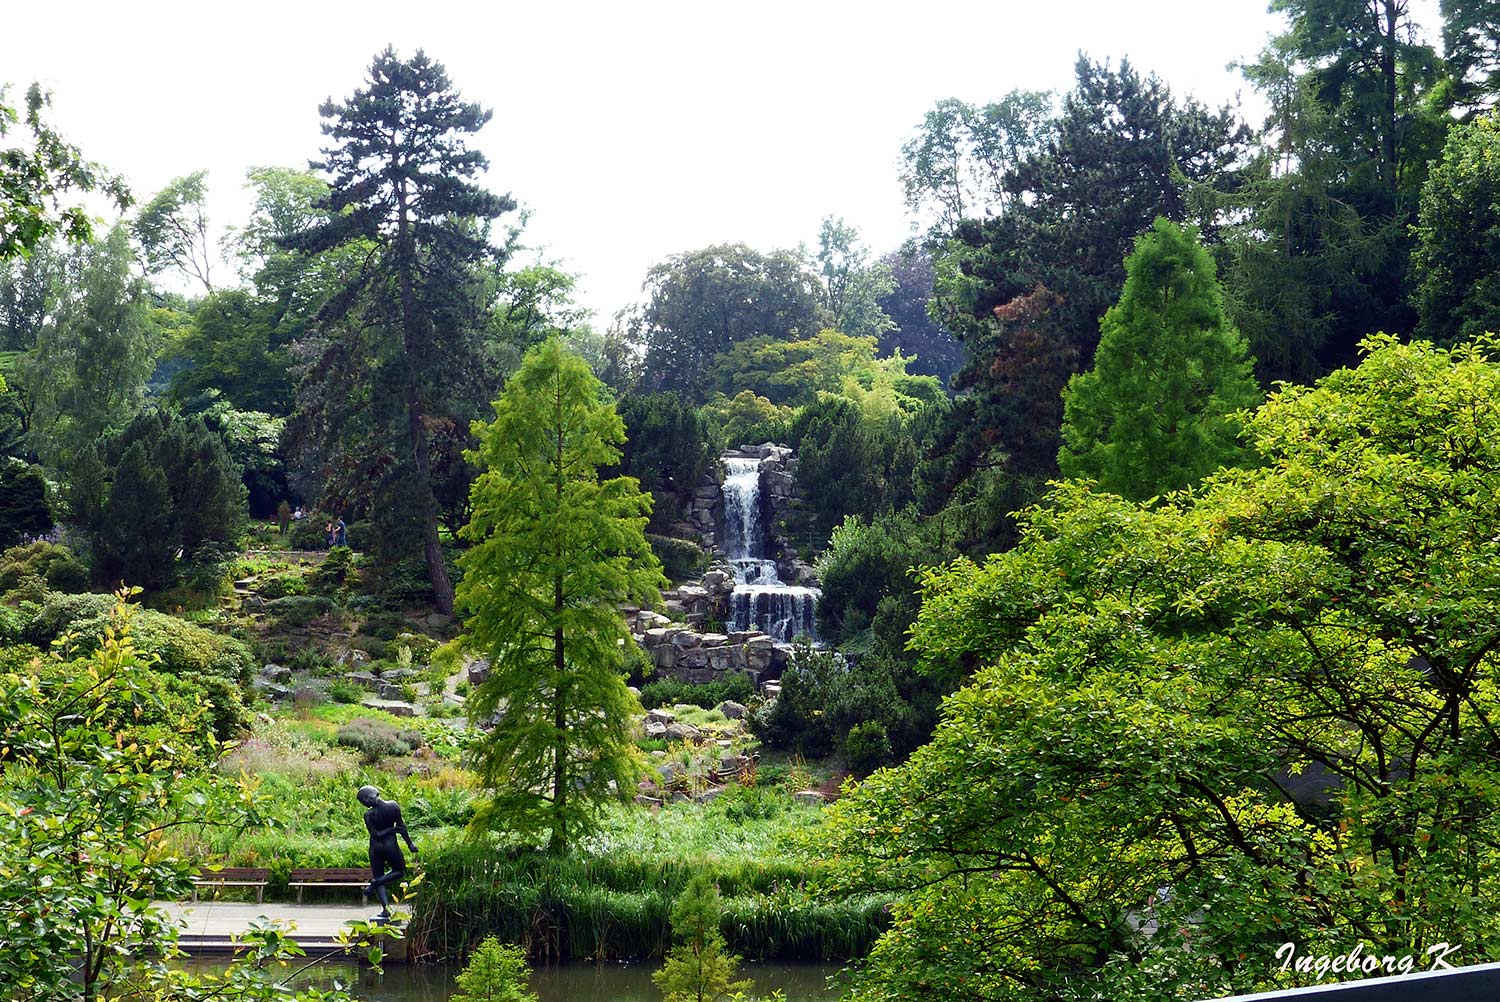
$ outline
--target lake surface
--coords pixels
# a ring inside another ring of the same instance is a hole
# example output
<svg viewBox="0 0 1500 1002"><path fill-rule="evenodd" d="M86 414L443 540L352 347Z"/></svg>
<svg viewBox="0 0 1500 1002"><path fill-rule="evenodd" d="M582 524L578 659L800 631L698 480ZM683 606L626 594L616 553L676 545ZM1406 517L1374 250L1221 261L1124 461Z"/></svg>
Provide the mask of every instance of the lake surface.
<svg viewBox="0 0 1500 1002"><path fill-rule="evenodd" d="M460 968L447 965L386 965L380 976L347 959L324 961L297 985L331 987L334 977L349 985L352 996L365 1002L446 1002L454 992L454 978ZM531 985L543 1002L660 1002L662 997L649 978L656 965L569 965L535 970ZM765 995L778 988L786 994L787 1002L830 1002L840 995L827 987L827 979L839 971L839 965L805 964L745 963L741 975L754 981L756 994ZM189 966L211 969L222 966L202 958Z"/></svg>

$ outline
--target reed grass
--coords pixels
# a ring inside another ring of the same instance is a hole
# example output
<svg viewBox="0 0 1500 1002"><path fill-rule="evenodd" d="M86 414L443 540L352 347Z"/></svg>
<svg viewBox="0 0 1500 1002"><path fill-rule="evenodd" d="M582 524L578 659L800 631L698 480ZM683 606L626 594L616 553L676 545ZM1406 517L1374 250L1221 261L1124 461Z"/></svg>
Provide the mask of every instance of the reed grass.
<svg viewBox="0 0 1500 1002"><path fill-rule="evenodd" d="M815 897L808 889L821 863L788 849L780 837L791 829L816 822L817 810L787 806L768 817L755 816L756 793L706 807L684 804L651 814L636 809L614 812L603 832L566 857L552 856L533 847L501 844L497 839L452 839L424 853L425 882L416 900L409 935L415 953L437 959L460 959L489 934L525 946L536 961L640 961L663 956L671 940L671 904L693 875L704 872L718 885L724 904L722 931L731 950L749 959L844 961L863 956L887 926L889 899L869 896L834 899Z"/></svg>

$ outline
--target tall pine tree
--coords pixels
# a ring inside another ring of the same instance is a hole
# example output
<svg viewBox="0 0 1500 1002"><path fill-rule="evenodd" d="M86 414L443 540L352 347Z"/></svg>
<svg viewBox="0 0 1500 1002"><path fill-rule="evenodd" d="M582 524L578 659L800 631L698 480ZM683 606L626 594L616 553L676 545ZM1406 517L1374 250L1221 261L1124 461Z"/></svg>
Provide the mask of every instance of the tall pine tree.
<svg viewBox="0 0 1500 1002"><path fill-rule="evenodd" d="M475 356L475 328L470 288L473 270L502 256L488 240L486 223L516 207L511 197L492 194L472 181L487 167L487 159L466 141L489 121L492 113L461 99L443 67L420 51L405 62L389 48L373 60L367 86L342 103L323 103L324 131L335 143L313 167L330 175L329 220L287 240L287 246L312 253L363 241L372 251L320 314L319 335L304 352L302 399L314 411L298 426L308 451L349 464L352 452L344 448L350 435L380 435L404 425L405 449L390 451L396 469L381 471L390 482L380 493L410 506L402 516L416 519L435 604L442 612L452 611L453 595L438 536L438 506L434 496L431 427L446 419L443 404L462 381L452 374ZM350 409L350 389L369 406Z"/></svg>

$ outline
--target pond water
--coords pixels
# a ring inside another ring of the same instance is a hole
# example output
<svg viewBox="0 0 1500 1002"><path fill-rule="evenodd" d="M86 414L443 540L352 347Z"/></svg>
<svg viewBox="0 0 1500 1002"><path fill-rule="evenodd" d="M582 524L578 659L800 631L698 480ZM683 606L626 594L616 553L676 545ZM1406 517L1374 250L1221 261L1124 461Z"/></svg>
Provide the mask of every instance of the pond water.
<svg viewBox="0 0 1500 1002"><path fill-rule="evenodd" d="M454 978L460 968L444 965L387 965L379 976L347 959L325 961L298 982L299 986L330 987L335 977L350 987L351 994L362 1002L446 1002L454 992ZM655 965L568 965L535 970L531 985L543 1002L659 1002L662 996L649 979ZM748 963L742 965L742 975L754 981L756 994L766 995L777 988L785 993L788 1002L828 1002L840 996L826 981L840 970L839 965ZM209 970L217 965L212 960L200 959L189 965Z"/></svg>

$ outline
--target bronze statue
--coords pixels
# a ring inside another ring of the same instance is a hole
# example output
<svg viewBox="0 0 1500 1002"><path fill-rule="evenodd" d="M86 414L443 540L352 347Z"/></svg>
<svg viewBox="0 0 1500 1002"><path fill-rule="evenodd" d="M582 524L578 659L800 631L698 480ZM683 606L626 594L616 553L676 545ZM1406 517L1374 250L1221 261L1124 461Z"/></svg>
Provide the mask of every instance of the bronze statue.
<svg viewBox="0 0 1500 1002"><path fill-rule="evenodd" d="M389 920L389 885L400 882L405 877L405 861L397 840L397 834L404 838L411 852L416 855L418 851L403 821L398 803L381 799L378 790L372 786L362 786L357 793L357 800L368 808L365 814L365 823L370 836L369 851L372 879L365 890L378 896L382 909L377 919L383 921Z"/></svg>

